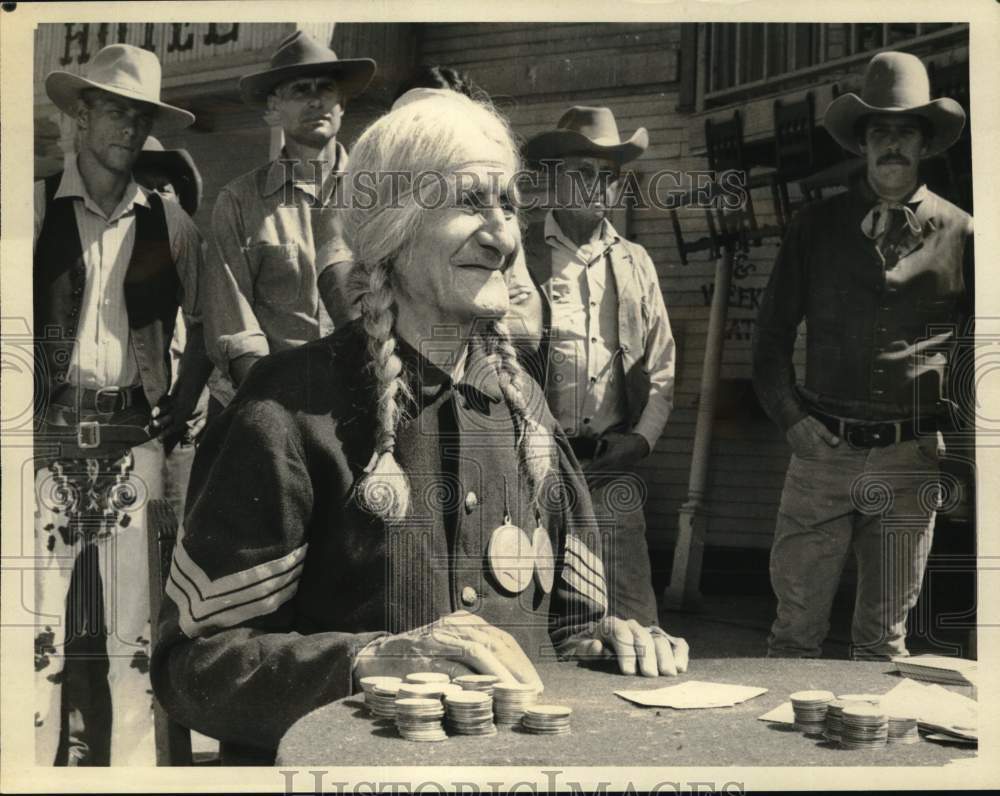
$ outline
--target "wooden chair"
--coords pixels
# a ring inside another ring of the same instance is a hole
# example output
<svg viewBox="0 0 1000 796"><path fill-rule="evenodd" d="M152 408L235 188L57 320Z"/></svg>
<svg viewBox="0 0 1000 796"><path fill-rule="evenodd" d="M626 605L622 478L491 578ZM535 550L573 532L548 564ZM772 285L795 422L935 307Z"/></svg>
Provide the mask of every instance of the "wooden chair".
<svg viewBox="0 0 1000 796"><path fill-rule="evenodd" d="M803 195L793 204L789 195L788 184L815 172L816 164L814 101L813 93L809 92L799 101L787 102L777 99L773 105L773 120L776 170L775 179L779 196L778 209L779 224L784 228L794 212L807 198Z"/></svg>
<svg viewBox="0 0 1000 796"><path fill-rule="evenodd" d="M168 576L179 523L167 500L151 500L147 508L150 613L151 617L151 642L154 647L158 640L158 618ZM190 766L194 764L192 752L191 731L174 721L154 697L154 731L157 766Z"/></svg>
<svg viewBox="0 0 1000 796"><path fill-rule="evenodd" d="M742 117L737 109L730 118L721 121L705 119L706 152L709 168L718 175L724 172L733 171L740 175L740 182L746 197L745 206L735 210L724 209L717 200L724 192L719 183L715 181L704 190L693 188L682 198L675 203L675 207L697 204L707 195L712 201L713 206L705 209L707 235L692 242L685 241L677 211L672 206L670 213L674 235L681 263L687 265L689 254L700 251L708 251L711 259L720 258L724 247L734 243L741 250L746 251L750 244L759 245L765 237L780 235L780 227L775 225L762 227L758 222L754 208L752 194L753 189L765 186L770 187L777 211L779 202L773 168L752 174L750 169L762 165L749 159L744 143Z"/></svg>

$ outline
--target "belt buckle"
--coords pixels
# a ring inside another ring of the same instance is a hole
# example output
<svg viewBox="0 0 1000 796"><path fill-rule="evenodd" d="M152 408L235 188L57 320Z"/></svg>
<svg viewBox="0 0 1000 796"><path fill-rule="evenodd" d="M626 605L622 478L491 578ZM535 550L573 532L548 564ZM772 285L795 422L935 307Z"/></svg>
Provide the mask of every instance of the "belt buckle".
<svg viewBox="0 0 1000 796"><path fill-rule="evenodd" d="M845 435L850 446L855 449L878 447L883 446L895 441L895 435L894 430L890 433L891 424L871 424L869 425L858 425L847 428Z"/></svg>
<svg viewBox="0 0 1000 796"><path fill-rule="evenodd" d="M79 423L77 433L77 444L80 449L91 449L99 447L101 443L100 423L96 421L84 421Z"/></svg>
<svg viewBox="0 0 1000 796"><path fill-rule="evenodd" d="M95 405L95 410L100 414L113 414L117 409L117 403L113 404L109 409L105 410L101 408L101 399L108 395L116 402L123 394L121 388L117 387L103 387L96 390Z"/></svg>

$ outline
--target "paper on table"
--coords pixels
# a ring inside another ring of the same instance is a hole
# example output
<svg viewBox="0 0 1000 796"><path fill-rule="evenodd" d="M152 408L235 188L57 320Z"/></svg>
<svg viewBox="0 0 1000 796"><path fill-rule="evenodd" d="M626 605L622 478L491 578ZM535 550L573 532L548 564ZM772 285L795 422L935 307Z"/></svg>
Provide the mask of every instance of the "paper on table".
<svg viewBox="0 0 1000 796"><path fill-rule="evenodd" d="M689 681L679 685L656 689L630 690L616 691L615 694L627 700L643 706L668 707L679 709L688 709L728 707L753 698L767 692L765 688L697 681Z"/></svg>
<svg viewBox="0 0 1000 796"><path fill-rule="evenodd" d="M903 679L899 684L881 698L881 706L887 714L903 716L909 715L915 718L922 724L935 727L950 728L968 737L976 737L978 733L978 703L971 699L935 684L925 684L909 679Z"/></svg>
<svg viewBox="0 0 1000 796"><path fill-rule="evenodd" d="M790 724L794 724L794 711L791 702L789 701L781 704L772 710L758 717L758 720L777 723Z"/></svg>

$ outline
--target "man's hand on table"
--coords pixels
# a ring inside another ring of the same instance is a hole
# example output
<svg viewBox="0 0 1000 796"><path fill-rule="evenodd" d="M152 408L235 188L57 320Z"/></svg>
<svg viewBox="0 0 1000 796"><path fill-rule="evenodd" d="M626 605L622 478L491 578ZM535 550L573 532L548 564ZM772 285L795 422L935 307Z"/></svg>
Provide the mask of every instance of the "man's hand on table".
<svg viewBox="0 0 1000 796"><path fill-rule="evenodd" d="M634 620L627 620L616 617L607 617L594 625L593 629L566 639L556 650L561 656L571 658L586 658L615 656L623 674L630 675L640 674L649 677L664 675L675 676L688 670L689 646L683 638L671 636L657 626L645 628Z"/></svg>
<svg viewBox="0 0 1000 796"><path fill-rule="evenodd" d="M365 648L356 658L354 673L355 681L367 676L403 676L414 671L441 671L452 677L468 673L492 674L503 680L536 685L541 691L542 683L536 669L513 637L508 633L465 611L459 611L409 632L383 637Z"/></svg>

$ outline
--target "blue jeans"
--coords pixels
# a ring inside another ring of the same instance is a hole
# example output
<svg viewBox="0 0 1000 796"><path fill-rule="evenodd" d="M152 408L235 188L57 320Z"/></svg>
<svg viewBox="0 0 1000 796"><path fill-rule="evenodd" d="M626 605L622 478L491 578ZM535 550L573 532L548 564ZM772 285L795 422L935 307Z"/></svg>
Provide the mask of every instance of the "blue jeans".
<svg viewBox="0 0 1000 796"><path fill-rule="evenodd" d="M832 448L824 444L806 456L793 455L786 476L770 558L771 583L778 600L777 613L768 641L769 657L818 657L828 632L831 607L848 553L853 549L857 564L857 586L852 629L852 658L880 658L907 654L905 643L907 614L917 602L930 549L939 495L937 487L942 444L938 435L878 448L854 450L844 441Z"/></svg>

